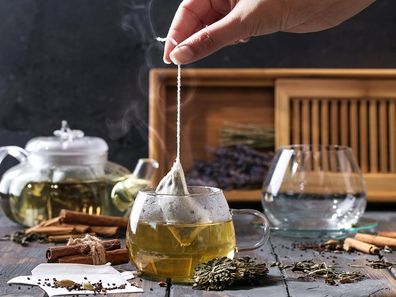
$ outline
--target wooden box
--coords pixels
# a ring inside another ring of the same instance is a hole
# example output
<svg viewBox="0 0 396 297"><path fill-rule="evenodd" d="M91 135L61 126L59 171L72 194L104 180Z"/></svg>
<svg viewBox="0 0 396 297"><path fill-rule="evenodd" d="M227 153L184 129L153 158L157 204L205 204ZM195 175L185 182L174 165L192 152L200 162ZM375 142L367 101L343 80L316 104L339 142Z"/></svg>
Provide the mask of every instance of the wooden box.
<svg viewBox="0 0 396 297"><path fill-rule="evenodd" d="M209 69L182 69L182 121L181 158L186 172L195 160L210 159L209 147L215 147L219 146L218 136L219 130L225 122L254 123L271 128L275 128L276 145L285 144L297 141L297 138L290 138L291 133L290 120L288 125L283 125L280 116L284 107L291 104L288 98L293 98L300 95L286 96L282 91L282 87L288 79L303 81L305 85L295 86L298 90L309 89L312 84L312 79L319 79L323 81L345 81L347 85L350 80L359 81L360 87L364 89L374 80L387 81L390 86L396 78L396 70L391 69ZM154 178L155 185L169 169L175 159L176 147L176 69L153 69L150 73L149 118L149 156L159 161L160 167ZM377 180L368 182L369 199L377 201L396 201L396 180L392 171L378 172ZM247 201L260 201L261 191L257 190L237 190L224 192L228 200ZM370 141L359 138L359 143L354 147L354 151L370 153L373 149L368 146ZM387 145L387 168L393 168L394 158L393 146ZM395 138L395 125L387 123L387 135L392 134ZM347 97L349 91L340 87L337 98ZM346 144L356 145L352 136ZM284 116L290 118L290 108ZM342 116L335 120L341 125ZM303 143L308 139L300 138L298 142ZM374 98L378 94L366 93ZM365 97L361 90L359 98ZM288 92L295 93L289 87ZM356 157L361 161L360 154ZM381 159L378 164L382 166ZM333 139L329 138L330 144ZM336 88L333 84L331 88Z"/></svg>

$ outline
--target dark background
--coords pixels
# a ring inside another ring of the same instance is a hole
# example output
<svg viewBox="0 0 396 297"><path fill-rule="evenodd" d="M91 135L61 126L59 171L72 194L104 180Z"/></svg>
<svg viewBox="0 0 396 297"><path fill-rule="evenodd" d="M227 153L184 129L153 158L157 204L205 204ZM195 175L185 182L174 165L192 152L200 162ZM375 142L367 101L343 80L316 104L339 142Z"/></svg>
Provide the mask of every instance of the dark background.
<svg viewBox="0 0 396 297"><path fill-rule="evenodd" d="M147 77L149 69L155 67L173 67L162 64L162 45L153 40L155 36L165 36L173 15L180 0L70 0L64 1L42 0L0 0L0 145L24 145L30 138L42 135L49 135L59 127L62 119L68 120L72 128L82 129L88 135L103 137L109 143L111 160L132 168L138 158L147 156ZM228 48L189 67L362 67L386 68L396 67L396 0L382 0L375 3L357 16L338 27L324 32L300 35L283 33L253 39L249 43Z"/></svg>

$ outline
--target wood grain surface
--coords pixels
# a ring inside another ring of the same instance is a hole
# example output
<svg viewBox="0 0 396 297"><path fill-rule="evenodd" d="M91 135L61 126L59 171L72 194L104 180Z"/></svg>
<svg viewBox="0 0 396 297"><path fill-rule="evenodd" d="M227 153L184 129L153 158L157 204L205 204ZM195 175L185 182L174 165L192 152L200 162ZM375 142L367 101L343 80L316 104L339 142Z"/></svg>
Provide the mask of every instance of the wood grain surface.
<svg viewBox="0 0 396 297"><path fill-rule="evenodd" d="M170 292L170 296L178 297L182 296L197 297L297 297L301 296L324 297L358 296L385 297L396 296L396 282L391 270L385 269L373 269L367 266L367 259L376 259L376 256L344 253L337 254L331 253L320 253L310 250L303 251L292 248L292 243L298 242L296 238L287 238L272 234L268 243L263 247L252 252L241 253L240 256L245 255L256 258L260 262L265 262L269 264L279 261L285 264L300 260L309 260L320 261L332 264L343 270L351 271L355 269L363 270L368 277L356 283L333 286L325 284L323 280L308 281L299 278L300 274L289 271L291 270L282 271L275 267L269 268L269 276L263 285L253 288L249 287L217 292L210 292L194 290L189 285L172 285ZM32 244L28 247L22 247L14 243L2 241L0 245L0 296L46 296L39 288L13 285L9 286L5 283L13 277L21 275L28 275L36 265L45 261L45 251L48 244ZM137 282L142 284L145 293L139 294L124 294L120 296L156 296L161 297L166 296L166 288L160 287L157 282L136 278ZM259 235L259 231L236 222L236 229L238 245L242 247L256 240ZM378 230L396 230L396 213L368 213L364 216L380 221ZM4 235L19 229L19 226L12 223L0 213L0 235ZM396 254L387 254L386 260L396 262ZM115 267L130 270L135 269L129 264ZM358 268L351 268L350 264L362 266Z"/></svg>

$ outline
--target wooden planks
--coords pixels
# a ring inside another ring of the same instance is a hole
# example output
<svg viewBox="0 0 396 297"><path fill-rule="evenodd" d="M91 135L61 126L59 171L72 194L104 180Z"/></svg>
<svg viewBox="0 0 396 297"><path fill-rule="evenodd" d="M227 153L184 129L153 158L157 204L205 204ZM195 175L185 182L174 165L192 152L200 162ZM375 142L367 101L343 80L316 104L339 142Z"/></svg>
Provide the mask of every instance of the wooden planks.
<svg viewBox="0 0 396 297"><path fill-rule="evenodd" d="M316 297L331 296L335 297L348 296L367 296L371 293L376 292L374 296L379 297L385 297L395 296L396 292L395 280L389 270L375 270L368 267L361 268L367 273L367 279L358 283L341 285L336 287L324 284L323 279L312 282L298 279L299 274L288 271L281 271L276 267L270 267L269 272L269 279L261 286L235 289L218 292L210 292L194 290L188 285L172 285L170 296L213 297L259 297L263 296L274 297ZM22 247L10 242L0 241L0 296L45 296L40 289L21 286L20 291L17 286L10 287L6 285L7 280L18 275L28 275L35 266L44 261L44 255L48 245L35 243L28 247ZM272 234L271 239L265 246L251 252L239 253L240 257L246 255L269 264L278 261L285 263L307 259L330 262L341 269L352 270L348 265L349 263L365 265L367 256L356 254L337 254L335 259L331 254L326 253L321 255L313 251L291 250L292 243L299 240L295 238L285 238ZM135 281L142 284L144 294L128 294L122 295L129 297L138 297L142 296L161 297L165 296L165 288L159 286L157 282L138 277ZM256 229L236 222L236 227L239 246L251 244L259 233L261 229ZM396 213L369 213L365 215L380 221L379 230L396 230ZM20 229L20 227L9 221L0 213L0 234L3 235ZM116 268L128 270L134 269L129 263ZM395 257L391 253L388 257Z"/></svg>

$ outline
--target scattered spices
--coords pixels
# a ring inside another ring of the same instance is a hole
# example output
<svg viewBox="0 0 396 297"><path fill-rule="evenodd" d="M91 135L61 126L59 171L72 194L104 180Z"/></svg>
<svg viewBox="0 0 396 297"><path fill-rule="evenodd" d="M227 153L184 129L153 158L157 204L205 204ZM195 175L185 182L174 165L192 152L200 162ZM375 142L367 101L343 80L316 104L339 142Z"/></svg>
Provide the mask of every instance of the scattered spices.
<svg viewBox="0 0 396 297"><path fill-rule="evenodd" d="M292 244L292 248L298 248L301 250L307 250L311 249L319 252L332 251L342 251L343 249L343 245L342 241L334 240L329 240L323 243L308 242L302 243L294 243Z"/></svg>
<svg viewBox="0 0 396 297"><path fill-rule="evenodd" d="M55 282L55 285L59 287L70 287L76 284L75 283L75 282L71 280L63 279L65 280L60 280Z"/></svg>
<svg viewBox="0 0 396 297"><path fill-rule="evenodd" d="M259 264L249 257L230 259L226 257L216 258L206 263L199 264L195 269L193 276L194 283L193 286L194 289L209 290L223 290L231 286L244 285L254 285L262 283L267 276L268 270L265 263Z"/></svg>
<svg viewBox="0 0 396 297"><path fill-rule="evenodd" d="M83 285L83 289L85 290L89 290L93 291L94 289L93 285L89 282L84 282Z"/></svg>
<svg viewBox="0 0 396 297"><path fill-rule="evenodd" d="M90 281L86 281L82 283L78 283L68 279L58 280L55 278L53 278L51 283L48 278L44 280L48 280L48 283L47 281L42 284L43 286L47 286L53 288L65 288L69 291L82 291L86 290L93 291L94 295L102 293L106 295L107 290L108 291L119 289L125 289L126 287L126 283L116 286L114 283L113 286L104 287L102 282L100 279L99 281L95 283L91 283ZM37 284L38 286L42 283L38 282ZM86 277L83 279L87 279Z"/></svg>

